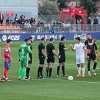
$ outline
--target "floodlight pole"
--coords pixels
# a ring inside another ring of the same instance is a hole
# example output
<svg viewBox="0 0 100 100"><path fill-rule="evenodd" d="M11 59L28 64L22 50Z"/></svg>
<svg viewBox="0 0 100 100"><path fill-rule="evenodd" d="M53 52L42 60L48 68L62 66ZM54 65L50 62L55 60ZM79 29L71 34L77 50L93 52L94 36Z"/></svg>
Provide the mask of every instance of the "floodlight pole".
<svg viewBox="0 0 100 100"><path fill-rule="evenodd" d="M78 21L77 16L75 14L76 24L77 35L78 34L80 34L80 28L79 30L80 26L80 23L77 23ZM79 0L76 0L76 9L79 5Z"/></svg>

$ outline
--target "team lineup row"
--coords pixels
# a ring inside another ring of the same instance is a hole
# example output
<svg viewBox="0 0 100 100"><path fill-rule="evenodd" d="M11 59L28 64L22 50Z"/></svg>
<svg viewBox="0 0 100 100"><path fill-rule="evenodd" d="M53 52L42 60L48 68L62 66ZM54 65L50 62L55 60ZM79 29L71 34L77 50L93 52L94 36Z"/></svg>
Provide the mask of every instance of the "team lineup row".
<svg viewBox="0 0 100 100"><path fill-rule="evenodd" d="M58 52L56 52L53 40L53 38L50 38L46 46L44 42L45 38L41 38L41 41L38 46L38 50L39 66L37 72L37 77L39 78L43 78L43 70L45 62L45 60L47 60L46 75L46 77L51 78L52 76L52 68L55 61L55 55L59 60L59 66L57 66L57 77L59 77L60 71L60 67L62 70L63 77L67 76L66 75L65 70L65 63L66 59L65 55L65 51L69 49L65 47L66 38L64 36L62 37L61 38L59 44L59 48ZM76 57L77 73L77 77L85 77L86 73L85 71L86 69L85 65L84 67L85 62L85 58L86 56L88 61L87 65L88 73L89 76L93 75L96 76L96 72L95 72L97 64L98 54L98 49L95 41L90 34L87 34L87 38L85 42L86 43L81 42L81 41L80 37L76 37L75 40L76 41L74 45L70 45L70 48L74 51L76 52ZM20 65L18 73L18 78L19 80L23 79L27 80L30 79L30 71L32 64L32 38L30 37L24 40L26 41L20 46L18 54L19 56L19 61ZM11 64L11 49L10 51L11 45L11 40L7 39L5 44L3 52L4 60L4 68L2 80L8 80L8 72L10 68ZM91 68L91 62L95 63L93 65L92 71Z"/></svg>

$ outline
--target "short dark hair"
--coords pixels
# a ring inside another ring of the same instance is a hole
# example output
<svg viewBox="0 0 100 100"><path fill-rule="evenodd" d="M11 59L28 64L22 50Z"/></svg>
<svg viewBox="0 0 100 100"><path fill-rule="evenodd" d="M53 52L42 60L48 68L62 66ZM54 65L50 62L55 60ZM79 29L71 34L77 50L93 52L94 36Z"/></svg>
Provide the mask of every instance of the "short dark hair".
<svg viewBox="0 0 100 100"><path fill-rule="evenodd" d="M52 36L49 41L53 41L53 40Z"/></svg>
<svg viewBox="0 0 100 100"><path fill-rule="evenodd" d="M33 38L31 37L28 38L29 40Z"/></svg>
<svg viewBox="0 0 100 100"><path fill-rule="evenodd" d="M27 38L23 41L27 42L29 40Z"/></svg>
<svg viewBox="0 0 100 100"><path fill-rule="evenodd" d="M75 39L80 41L81 40L80 37L76 37Z"/></svg>
<svg viewBox="0 0 100 100"><path fill-rule="evenodd" d="M61 40L62 42L65 38L63 35L61 38Z"/></svg>
<svg viewBox="0 0 100 100"><path fill-rule="evenodd" d="M6 43L9 43L13 40L9 39L8 39L7 38Z"/></svg>
<svg viewBox="0 0 100 100"><path fill-rule="evenodd" d="M44 41L45 39L45 37L43 37L42 36L41 41Z"/></svg>

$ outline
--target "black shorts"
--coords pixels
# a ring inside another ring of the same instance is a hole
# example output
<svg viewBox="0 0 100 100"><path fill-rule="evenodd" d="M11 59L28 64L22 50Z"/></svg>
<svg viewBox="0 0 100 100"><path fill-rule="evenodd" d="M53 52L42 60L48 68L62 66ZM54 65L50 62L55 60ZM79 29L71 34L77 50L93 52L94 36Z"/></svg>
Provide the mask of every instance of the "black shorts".
<svg viewBox="0 0 100 100"><path fill-rule="evenodd" d="M65 61L65 55L59 55L59 63L64 63Z"/></svg>
<svg viewBox="0 0 100 100"><path fill-rule="evenodd" d="M45 57L39 57L39 64L42 64L42 66L45 62Z"/></svg>
<svg viewBox="0 0 100 100"><path fill-rule="evenodd" d="M90 55L89 58L89 60L94 60L92 61L96 60L96 55Z"/></svg>
<svg viewBox="0 0 100 100"><path fill-rule="evenodd" d="M28 64L32 64L32 60L33 59L29 60Z"/></svg>
<svg viewBox="0 0 100 100"><path fill-rule="evenodd" d="M47 59L47 63L54 63L55 62L55 58L53 57L48 57Z"/></svg>

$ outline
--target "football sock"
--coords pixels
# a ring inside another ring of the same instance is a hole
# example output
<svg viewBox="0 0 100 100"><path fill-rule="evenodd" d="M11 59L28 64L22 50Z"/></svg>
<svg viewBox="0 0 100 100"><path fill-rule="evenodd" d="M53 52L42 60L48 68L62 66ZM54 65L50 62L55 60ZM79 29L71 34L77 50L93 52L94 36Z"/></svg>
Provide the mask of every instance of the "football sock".
<svg viewBox="0 0 100 100"><path fill-rule="evenodd" d="M82 67L82 76L85 76L85 67Z"/></svg>
<svg viewBox="0 0 100 100"><path fill-rule="evenodd" d="M30 68L26 68L26 78L30 78L29 77Z"/></svg>
<svg viewBox="0 0 100 100"><path fill-rule="evenodd" d="M90 71L90 60L88 60L88 71Z"/></svg>
<svg viewBox="0 0 100 100"><path fill-rule="evenodd" d="M62 66L62 71L64 77L65 75L65 66Z"/></svg>
<svg viewBox="0 0 100 100"><path fill-rule="evenodd" d="M39 65L37 75L38 79L40 77L40 73L41 67Z"/></svg>
<svg viewBox="0 0 100 100"><path fill-rule="evenodd" d="M52 68L49 68L49 77L51 77L52 73Z"/></svg>
<svg viewBox="0 0 100 100"><path fill-rule="evenodd" d="M6 68L4 68L4 77L7 78L8 78L8 69Z"/></svg>
<svg viewBox="0 0 100 100"><path fill-rule="evenodd" d="M57 66L57 74L59 77L60 66Z"/></svg>
<svg viewBox="0 0 100 100"><path fill-rule="evenodd" d="M81 67L79 67L78 70L78 75L82 76L81 75Z"/></svg>
<svg viewBox="0 0 100 100"><path fill-rule="evenodd" d="M93 70L96 70L97 63L95 61L93 68Z"/></svg>
<svg viewBox="0 0 100 100"><path fill-rule="evenodd" d="M48 77L49 72L49 68L47 66L46 70L47 76Z"/></svg>
<svg viewBox="0 0 100 100"><path fill-rule="evenodd" d="M40 74L42 78L43 76L43 67L40 67Z"/></svg>

